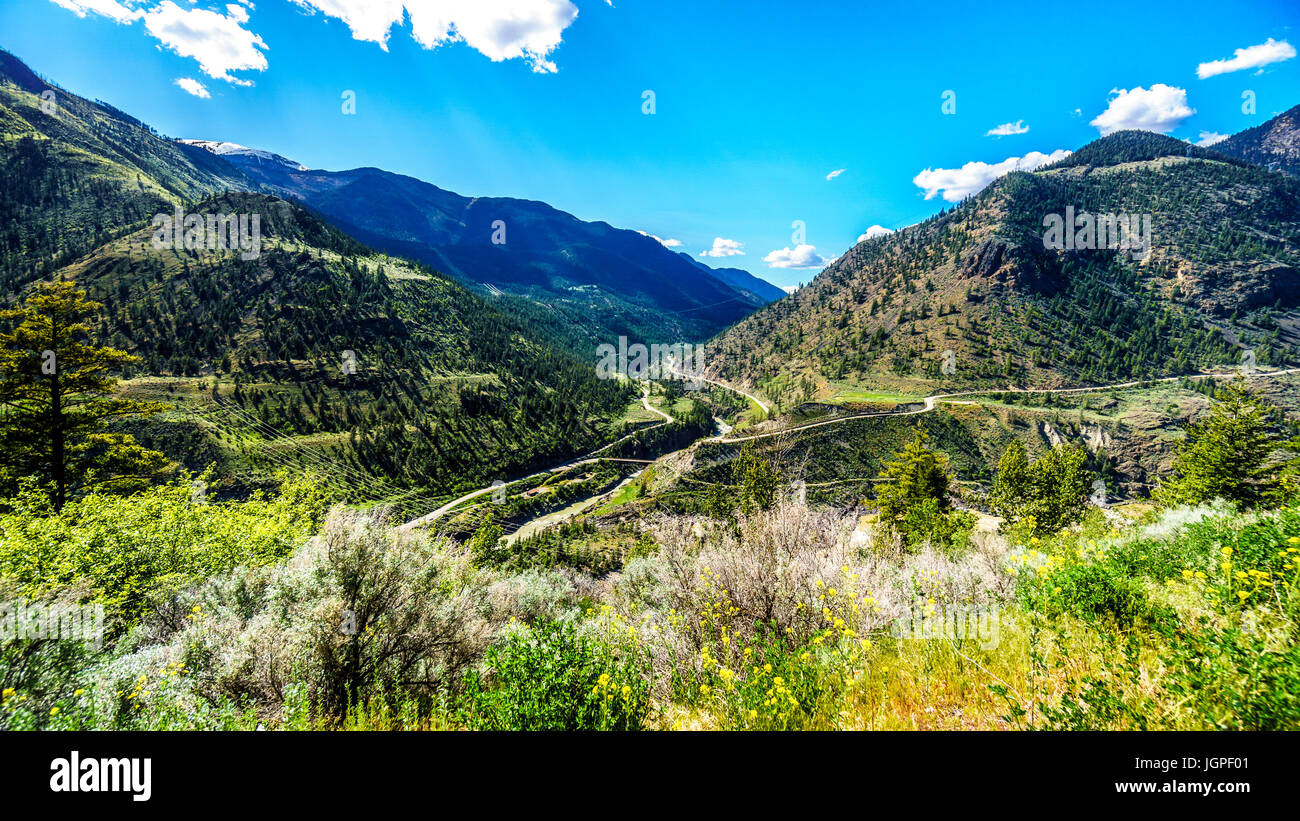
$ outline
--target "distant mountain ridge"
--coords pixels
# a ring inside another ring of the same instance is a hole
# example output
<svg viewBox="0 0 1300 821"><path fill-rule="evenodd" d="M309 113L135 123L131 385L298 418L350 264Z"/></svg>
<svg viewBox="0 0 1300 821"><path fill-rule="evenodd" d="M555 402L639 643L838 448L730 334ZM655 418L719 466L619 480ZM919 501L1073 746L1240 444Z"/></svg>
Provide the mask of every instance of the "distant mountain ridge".
<svg viewBox="0 0 1300 821"><path fill-rule="evenodd" d="M12 189L0 193L0 218L13 227L10 250L0 255L0 279L12 288L86 252L130 224L224 191L263 192L302 202L371 247L420 261L452 276L584 356L597 345L623 335L648 342L703 340L781 295L780 290L739 270L718 271L684 258L647 236L600 222L586 222L541 202L509 198L468 198L416 179L371 167L338 172L314 171L278 154L227 142L189 138L166 140L142 122L107 104L87 101L42 79L19 59L0 50L0 132L14 138L0 148L0 160L8 175L43 193L11 199ZM62 170L88 158L93 157L89 176L68 182Z"/></svg>
<svg viewBox="0 0 1300 821"><path fill-rule="evenodd" d="M257 149L252 149L235 143L193 139L176 138L175 142L204 149L219 156L228 157L236 156L247 157L260 163L264 161L273 163L295 171L304 171L308 170L306 166L277 154Z"/></svg>
<svg viewBox="0 0 1300 821"><path fill-rule="evenodd" d="M685 252L678 252L682 257L711 275L722 280L733 287L753 295L765 303L774 301L787 295L786 291L742 269L734 268L713 268L704 264Z"/></svg>
<svg viewBox="0 0 1300 821"><path fill-rule="evenodd" d="M1300 177L1300 104L1261 124L1233 135L1213 146L1213 150L1248 161L1257 165Z"/></svg>
<svg viewBox="0 0 1300 821"><path fill-rule="evenodd" d="M538 303L580 325L589 343L623 334L650 340L704 339L785 294L778 288L739 269L714 269L639 232L582 220L542 202L510 198L463 196L418 179L371 167L340 171L304 170L291 161L265 161L278 155L242 148L220 152L266 191L305 203L371 246L423 262L491 295L504 292ZM213 141L186 141L215 151L223 144Z"/></svg>

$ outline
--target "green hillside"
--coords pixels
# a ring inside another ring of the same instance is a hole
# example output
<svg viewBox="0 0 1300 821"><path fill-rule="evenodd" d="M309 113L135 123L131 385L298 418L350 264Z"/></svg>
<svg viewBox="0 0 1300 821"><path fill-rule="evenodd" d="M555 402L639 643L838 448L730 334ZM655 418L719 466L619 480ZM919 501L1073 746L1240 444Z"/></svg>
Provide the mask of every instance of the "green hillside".
<svg viewBox="0 0 1300 821"><path fill-rule="evenodd" d="M1057 165L1034 173L1009 173L971 199L914 227L858 244L795 295L748 317L713 341L712 357L728 378L751 381L786 405L851 389L888 389L919 394L962 387L1088 385L1146 376L1180 375L1214 365L1239 363L1248 348L1259 365L1294 361L1300 305L1300 187L1294 180L1154 134L1121 132L1097 141ZM1074 213L1151 215L1151 253L1142 260L1115 249L1061 250L1044 248L1044 217ZM950 351L951 373L944 372L945 351Z"/></svg>

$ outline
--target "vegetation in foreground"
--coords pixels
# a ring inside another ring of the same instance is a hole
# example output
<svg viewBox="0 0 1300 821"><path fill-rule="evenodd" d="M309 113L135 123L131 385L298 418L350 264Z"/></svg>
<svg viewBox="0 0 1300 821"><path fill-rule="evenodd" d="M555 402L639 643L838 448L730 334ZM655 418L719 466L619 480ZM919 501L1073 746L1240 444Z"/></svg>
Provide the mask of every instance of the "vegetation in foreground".
<svg viewBox="0 0 1300 821"><path fill-rule="evenodd" d="M110 611L109 639L102 648L54 640L10 641L0 658L4 687L0 720L6 728L197 729L201 728L766 729L1002 728L1037 729L1279 729L1300 727L1300 598L1300 507L1286 477L1282 440L1247 425L1279 503L1273 506L1202 500L1172 503L1130 519L1120 511L1037 498L1038 476L1079 472L1068 450L1025 466L1004 458L1003 494L1019 493L1032 514L994 528L963 526L947 538L915 538L906 512L890 517L884 509L940 490L943 462L928 453L922 436L898 456L875 523L763 491L770 484L754 453L744 463L751 495L726 516L656 514L645 545L617 571L596 576L561 565L523 569L476 561L473 545L428 535L397 535L381 512L334 508L318 528L319 502L308 487L287 484L279 496L254 503L194 503L178 484L146 490L115 508L117 497L88 496L57 511L29 500L0 519L0 570L12 596L104 602ZM1231 419L1254 416L1250 393L1221 400L1212 419L1189 433L1171 489L1201 474L1204 459L1242 444ZM107 545L150 560L145 568L86 560L77 545ZM154 552L130 547L162 537L176 548ZM1044 530L1034 516L1058 517L1059 529ZM934 516L973 516L954 508Z"/></svg>
<svg viewBox="0 0 1300 821"><path fill-rule="evenodd" d="M747 446L702 494L698 512L652 511L601 532L582 519L556 532L509 542L490 521L468 536L396 532L385 508L330 507L327 492L313 481L282 474L275 489L244 500L209 499L198 481L123 436L106 452L94 448L111 416L148 414L150 405L113 400L107 369L120 352L62 339L50 344L64 370L45 372L35 337L20 345L29 354L0 360L0 436L28 447L8 451L0 515L0 602L103 608L104 636L88 642L30 632L11 603L0 616L0 727L11 729L467 728L533 730L928 728L1273 729L1300 727L1300 674L1296 588L1300 580L1300 507L1293 444L1274 409L1242 384L1219 391L1209 415L1189 426L1151 513L1135 518L1089 503L1095 457L1077 445L1059 444L1033 461L1015 444L999 460L989 500L1000 521L971 511L923 428L882 467L871 496L852 508L814 507L785 491L789 478L760 451ZM45 289L49 311L34 303L12 314L19 337L53 333L41 316L80 316L91 307L67 285ZM49 449L40 422L66 400L80 411ZM629 538L595 556L570 544L616 532ZM707 416L693 404L684 424L704 424ZM52 374L67 391L37 389Z"/></svg>

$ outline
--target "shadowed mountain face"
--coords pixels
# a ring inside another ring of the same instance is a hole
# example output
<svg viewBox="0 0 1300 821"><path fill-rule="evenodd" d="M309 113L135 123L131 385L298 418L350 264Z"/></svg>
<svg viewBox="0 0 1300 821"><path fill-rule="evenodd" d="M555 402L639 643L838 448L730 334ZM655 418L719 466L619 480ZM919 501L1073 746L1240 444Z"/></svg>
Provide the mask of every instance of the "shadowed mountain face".
<svg viewBox="0 0 1300 821"><path fill-rule="evenodd" d="M46 82L15 57L0 51L0 165L9 183L0 194L0 213L6 229L0 249L0 274L6 287L18 287L110 239L125 228L173 207L226 191L260 191L302 201L357 238L377 248L423 262L454 277L580 353L623 335L646 342L704 339L782 295L779 289L740 270L715 271L637 232L583 220L539 202L507 198L467 198L416 179L369 167L340 172L310 171L276 154L215 141L163 139L145 124L106 104L87 101Z"/></svg>
<svg viewBox="0 0 1300 821"><path fill-rule="evenodd" d="M1106 383L1135 377L1183 374L1214 364L1236 364L1250 350L1258 364L1294 362L1300 342L1300 182L1172 138L1146 132L1120 132L1089 144L1064 161L1034 173L1010 173L959 206L908 229L858 244L800 291L742 321L713 342L713 353L732 379L751 379L772 396L795 401L860 387L918 390L1015 385L1059 386ZM1134 217L1150 224L1148 254L1098 244L1100 228L1062 247L1047 247L1048 224L1085 214Z"/></svg>
<svg viewBox="0 0 1300 821"><path fill-rule="evenodd" d="M344 171L297 171L282 162L271 162L252 154L226 154L228 158L269 191L297 199L320 211L353 235L378 248L418 260L454 276L483 293L504 293L527 298L569 318L583 330L578 337L594 343L621 335L652 341L705 338L782 295L777 288L742 271L719 272L670 250L648 236L599 222L586 222L541 202L507 198L468 198L407 176L368 167Z"/></svg>
<svg viewBox="0 0 1300 821"><path fill-rule="evenodd" d="M1214 145L1213 150L1274 170L1300 177L1300 104L1259 125L1238 133Z"/></svg>

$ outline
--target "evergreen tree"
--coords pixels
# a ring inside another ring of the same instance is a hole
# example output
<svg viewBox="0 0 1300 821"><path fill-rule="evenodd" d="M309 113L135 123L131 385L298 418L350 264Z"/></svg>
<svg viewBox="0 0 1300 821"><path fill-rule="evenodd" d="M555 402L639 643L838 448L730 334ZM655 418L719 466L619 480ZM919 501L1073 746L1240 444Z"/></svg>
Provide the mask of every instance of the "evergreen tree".
<svg viewBox="0 0 1300 821"><path fill-rule="evenodd" d="M876 489L881 521L894 521L900 519L910 508L917 507L927 501L932 501L939 512L947 512L951 507L948 495L950 485L946 457L929 448L927 435L919 423L915 428L914 439L885 466L877 478L884 480Z"/></svg>
<svg viewBox="0 0 1300 821"><path fill-rule="evenodd" d="M1173 474L1157 490L1157 499L1164 504L1191 504L1219 497L1246 507L1276 503L1283 492L1282 474L1292 459L1282 456L1286 448L1275 409L1260 395L1238 380L1216 392L1209 415L1188 425L1184 440L1179 444L1173 465Z"/></svg>
<svg viewBox="0 0 1300 821"><path fill-rule="evenodd" d="M740 486L741 507L748 512L755 509L766 510L770 509L775 500L776 491L781 479L780 474L770 460L759 455L752 443L748 443L743 447L740 455L732 466L733 483Z"/></svg>
<svg viewBox="0 0 1300 821"><path fill-rule="evenodd" d="M1080 520L1086 510L1088 493L1096 474L1088 468L1088 453L1078 444L1058 444L1033 463L1028 463L1023 445L1017 441L1010 444L999 461L998 472L990 497L990 508L1009 524L1033 521L1033 532L1040 534L1054 533Z"/></svg>
<svg viewBox="0 0 1300 821"><path fill-rule="evenodd" d="M111 347L97 347L89 343L90 322L102 305L85 299L86 294L71 282L38 283L21 307L0 312L0 319L13 323L13 330L0 336L0 439L4 444L3 490L13 493L18 477L33 476L50 492L51 503L59 510L76 492L127 492L139 489L171 466L162 454L139 446L130 435L103 431L106 421L154 413L164 405L112 397L117 380L109 373L139 358Z"/></svg>

